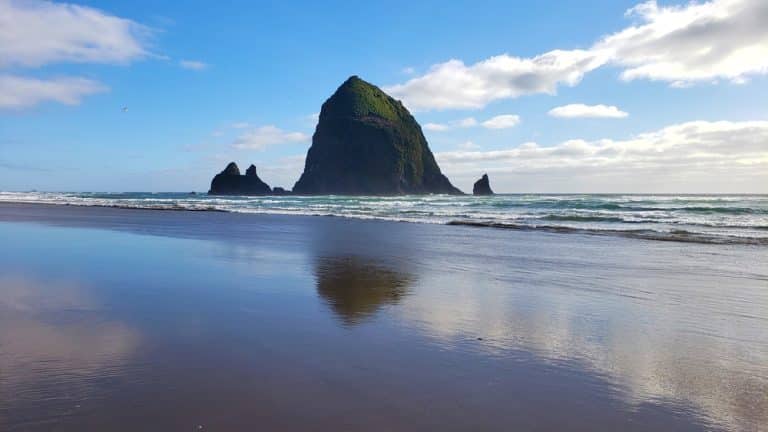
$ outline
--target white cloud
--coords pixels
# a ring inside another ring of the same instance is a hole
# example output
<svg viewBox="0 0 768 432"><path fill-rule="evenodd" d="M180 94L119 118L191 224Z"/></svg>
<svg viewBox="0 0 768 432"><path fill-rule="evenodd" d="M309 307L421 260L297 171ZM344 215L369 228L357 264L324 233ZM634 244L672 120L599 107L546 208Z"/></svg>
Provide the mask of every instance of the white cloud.
<svg viewBox="0 0 768 432"><path fill-rule="evenodd" d="M446 131L450 129L450 127L448 124L432 123L427 123L424 125L424 129L431 131Z"/></svg>
<svg viewBox="0 0 768 432"><path fill-rule="evenodd" d="M520 122L520 117L517 115L500 115L492 118L482 123L483 127L491 129L502 129L514 127L516 125Z"/></svg>
<svg viewBox="0 0 768 432"><path fill-rule="evenodd" d="M426 74L384 89L414 110L480 108L496 100L514 98L529 94L554 94L559 85L573 86L579 83L585 74L608 63L624 68L622 80L646 79L665 81L676 87L683 87L695 82L716 82L719 78L742 84L751 75L768 74L768 3L764 0L714 0L706 3L691 2L681 6L659 7L654 0L640 4L626 12L628 16L638 18L642 22L600 39L591 48L584 50L554 50L528 59L503 54L469 65L456 59L433 65Z"/></svg>
<svg viewBox="0 0 768 432"><path fill-rule="evenodd" d="M250 124L247 122L236 122L232 124L231 123L231 127L235 129L244 129L250 127Z"/></svg>
<svg viewBox="0 0 768 432"><path fill-rule="evenodd" d="M624 80L645 79L665 81L679 85L692 82L710 82L717 79L724 79L741 82L750 74L768 74L768 3L764 0L716 0L704 3L691 2L683 6L672 6L660 7L654 0L642 3L627 11L627 16L639 18L641 23L605 37L592 48L596 51L606 52L616 64L626 68L621 75Z"/></svg>
<svg viewBox="0 0 768 432"><path fill-rule="evenodd" d="M90 63L125 64L151 55L145 42L151 31L147 28L131 20L114 16L93 8L64 3L33 0L0 0L0 69L17 68L36 68L55 63ZM26 77L15 74L0 74L0 109L18 109L27 108L49 100L69 105L78 105L84 96L105 91L108 87L91 79L79 77L59 77L46 79L38 77Z"/></svg>
<svg viewBox="0 0 768 432"><path fill-rule="evenodd" d="M463 119L452 121L448 123L426 123L423 128L430 131L435 131L439 132L446 131L457 128L468 128L476 126L478 122L474 117L468 117Z"/></svg>
<svg viewBox="0 0 768 432"><path fill-rule="evenodd" d="M411 67L406 67L401 70L402 73L407 75L411 75L415 73L415 68Z"/></svg>
<svg viewBox="0 0 768 432"><path fill-rule="evenodd" d="M262 150L271 145L289 143L306 142L311 138L307 135L300 132L291 132L285 131L272 125L267 125L246 131L238 137L232 145L235 149L249 149Z"/></svg>
<svg viewBox="0 0 768 432"><path fill-rule="evenodd" d="M550 116L562 118L625 118L629 115L615 106L600 105L570 104L569 105L561 106L551 109L548 113Z"/></svg>
<svg viewBox="0 0 768 432"><path fill-rule="evenodd" d="M464 128L473 127L477 125L478 123L476 119L472 117L469 117L462 119L457 122L457 126Z"/></svg>
<svg viewBox="0 0 768 432"><path fill-rule="evenodd" d="M491 118L481 123L473 117L468 117L463 119L452 121L448 123L427 123L424 125L424 129L435 132L442 132L458 128L470 128L478 126L482 126L489 129L501 129L513 127L520 122L520 117L517 115L508 114L506 115L499 115Z"/></svg>
<svg viewBox="0 0 768 432"><path fill-rule="evenodd" d="M449 175L458 177L473 176L481 170L504 176L526 176L551 180L559 177L563 182L553 185L561 190L571 190L571 185L582 177L599 178L611 175L620 180L623 186L635 190L645 190L654 182L669 191L693 190L694 186L716 181L720 190L766 190L768 177L768 121L718 122L695 121L669 126L657 131L641 134L626 140L605 139L590 141L575 139L547 147L530 142L508 149L488 151L453 151L436 153L436 157L444 171ZM592 191L610 190L619 183L597 181L589 184Z"/></svg>
<svg viewBox="0 0 768 432"><path fill-rule="evenodd" d="M426 74L412 79L403 84L386 87L385 91L397 98L402 99L409 108L416 110L470 108L480 108L495 100L518 97L525 94L544 93L554 94L559 84L574 85L579 82L585 73L601 65L603 61L592 52L581 50L568 51L556 50L531 58L520 58L503 54L468 66L456 59L432 66Z"/></svg>
<svg viewBox="0 0 768 432"><path fill-rule="evenodd" d="M480 148L480 146L471 141L466 141L466 142L459 144L458 147L461 150L467 150L465 151L472 150L476 150Z"/></svg>
<svg viewBox="0 0 768 432"><path fill-rule="evenodd" d="M180 66L185 69L194 70L200 71L208 68L208 64L200 61L188 60L180 60L179 63Z"/></svg>
<svg viewBox="0 0 768 432"><path fill-rule="evenodd" d="M44 1L0 0L0 67L16 66L35 67L57 62L90 63L126 63L149 55L143 41L150 32L147 28L130 20L110 15L97 9L65 3L55 3Z"/></svg>
<svg viewBox="0 0 768 432"><path fill-rule="evenodd" d="M87 79L74 77L65 77L46 80L10 75L0 75L0 109L20 109L30 107L44 101L54 101L68 105L78 105L84 96L107 91L107 87L95 81Z"/></svg>

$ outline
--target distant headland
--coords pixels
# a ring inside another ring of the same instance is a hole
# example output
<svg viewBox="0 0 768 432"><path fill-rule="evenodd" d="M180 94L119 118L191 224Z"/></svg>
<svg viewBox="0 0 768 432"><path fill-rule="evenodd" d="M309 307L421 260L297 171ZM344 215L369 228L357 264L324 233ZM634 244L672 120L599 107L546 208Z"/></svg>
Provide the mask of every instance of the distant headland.
<svg viewBox="0 0 768 432"><path fill-rule="evenodd" d="M418 123L401 102L389 96L381 89L353 75L346 80L322 106L317 126L306 159L303 173L290 192L280 188L272 188L257 177L253 164L243 176L234 161L213 178L209 195L277 195L281 194L314 195L391 195L414 194L463 194L441 171Z"/></svg>

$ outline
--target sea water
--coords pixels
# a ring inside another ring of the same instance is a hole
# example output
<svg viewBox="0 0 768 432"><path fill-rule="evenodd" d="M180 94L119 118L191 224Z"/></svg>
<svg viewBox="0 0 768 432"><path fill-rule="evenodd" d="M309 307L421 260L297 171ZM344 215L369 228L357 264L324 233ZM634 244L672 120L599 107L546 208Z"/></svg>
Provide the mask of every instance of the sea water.
<svg viewBox="0 0 768 432"><path fill-rule="evenodd" d="M615 194L501 194L487 197L438 195L381 197L377 196L215 196L187 193L98 193L0 192L0 202L20 202L169 210L218 211L247 213L330 216L439 224L466 225L509 229L624 236L647 239L711 243L768 245L768 195L637 195Z"/></svg>

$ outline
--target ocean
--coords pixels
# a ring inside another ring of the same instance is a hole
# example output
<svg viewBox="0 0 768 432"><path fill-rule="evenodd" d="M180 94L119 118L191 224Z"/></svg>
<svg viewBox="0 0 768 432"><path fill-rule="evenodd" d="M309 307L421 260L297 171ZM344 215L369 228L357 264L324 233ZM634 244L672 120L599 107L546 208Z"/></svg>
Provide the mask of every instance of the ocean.
<svg viewBox="0 0 768 432"><path fill-rule="evenodd" d="M246 213L325 216L484 227L619 236L654 240L725 244L745 244L768 245L768 195L649 195L627 194L501 194L487 197L438 195L381 197L321 196L209 196L203 193L143 193L139 192L107 193L4 192L0 192L0 202L39 203L145 209L211 211Z"/></svg>

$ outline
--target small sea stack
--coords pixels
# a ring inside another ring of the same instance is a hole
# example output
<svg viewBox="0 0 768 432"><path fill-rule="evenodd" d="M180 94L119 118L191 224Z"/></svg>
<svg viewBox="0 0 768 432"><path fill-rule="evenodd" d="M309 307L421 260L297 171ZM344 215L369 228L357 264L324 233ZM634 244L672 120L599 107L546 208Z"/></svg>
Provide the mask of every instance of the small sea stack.
<svg viewBox="0 0 768 432"><path fill-rule="evenodd" d="M481 178L474 183L473 188L473 195L493 195L494 193L490 187L488 174L484 174Z"/></svg>
<svg viewBox="0 0 768 432"><path fill-rule="evenodd" d="M230 162L224 170L213 178L209 192L210 195L270 195L273 189L259 178L256 172L256 168L253 164L247 169L245 175L241 175L239 168L235 162Z"/></svg>
<svg viewBox="0 0 768 432"><path fill-rule="evenodd" d="M292 192L286 190L282 187L274 187L272 190L272 194L275 195L288 195Z"/></svg>

